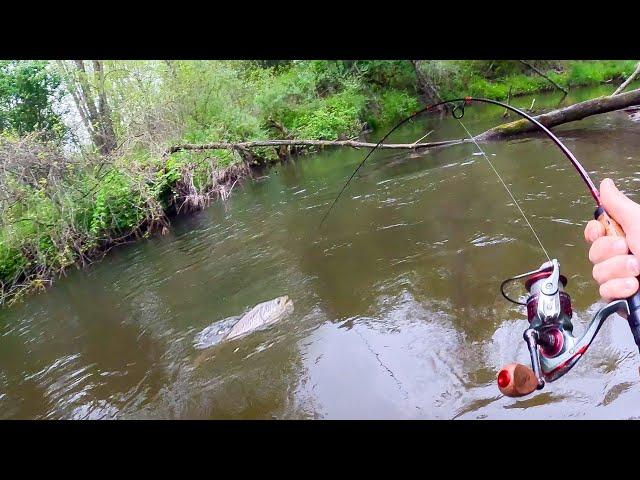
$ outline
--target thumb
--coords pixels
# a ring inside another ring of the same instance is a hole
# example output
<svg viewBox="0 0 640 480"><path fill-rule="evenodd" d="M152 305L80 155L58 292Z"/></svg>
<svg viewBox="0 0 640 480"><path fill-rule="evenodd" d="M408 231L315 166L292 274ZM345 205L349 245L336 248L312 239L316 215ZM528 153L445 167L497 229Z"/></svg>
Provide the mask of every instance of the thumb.
<svg viewBox="0 0 640 480"><path fill-rule="evenodd" d="M609 215L620 224L625 233L631 252L637 255L640 254L640 205L631 200L619 190L617 188L611 179L606 179L601 182L600 191L600 197L604 208Z"/></svg>

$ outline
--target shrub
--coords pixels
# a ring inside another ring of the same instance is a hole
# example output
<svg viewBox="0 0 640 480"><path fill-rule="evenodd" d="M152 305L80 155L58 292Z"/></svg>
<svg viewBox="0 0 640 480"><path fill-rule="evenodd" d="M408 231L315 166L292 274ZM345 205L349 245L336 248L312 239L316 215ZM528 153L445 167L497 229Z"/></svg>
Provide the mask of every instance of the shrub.
<svg viewBox="0 0 640 480"><path fill-rule="evenodd" d="M145 199L133 185L130 178L116 170L112 170L100 184L95 197L95 203L89 229L90 233L97 237L107 232L122 233L137 227L147 215L144 208Z"/></svg>

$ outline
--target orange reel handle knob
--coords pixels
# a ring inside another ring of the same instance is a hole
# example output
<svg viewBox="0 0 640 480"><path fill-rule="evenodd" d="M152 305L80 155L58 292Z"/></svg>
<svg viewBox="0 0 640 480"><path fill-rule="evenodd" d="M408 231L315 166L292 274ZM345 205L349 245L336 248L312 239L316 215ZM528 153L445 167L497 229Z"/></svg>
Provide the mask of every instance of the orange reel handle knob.
<svg viewBox="0 0 640 480"><path fill-rule="evenodd" d="M532 369L522 364L516 363L513 363L503 366L497 376L498 387L502 394L509 397L520 397L528 395L534 392L538 387L538 381L536 376Z"/></svg>

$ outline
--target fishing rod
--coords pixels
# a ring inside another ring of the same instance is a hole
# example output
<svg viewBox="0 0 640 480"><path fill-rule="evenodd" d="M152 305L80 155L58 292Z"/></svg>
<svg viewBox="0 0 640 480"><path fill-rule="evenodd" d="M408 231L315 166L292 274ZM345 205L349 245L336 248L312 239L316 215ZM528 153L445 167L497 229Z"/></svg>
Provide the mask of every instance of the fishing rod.
<svg viewBox="0 0 640 480"><path fill-rule="evenodd" d="M461 121L464 116L466 106L476 103L497 105L517 114L537 127L558 147L571 163L586 185L596 204L594 218L603 225L607 236L625 237L625 233L617 222L610 217L603 207L598 190L588 173L568 147L544 125L533 117L517 108L492 99L469 97L441 101L425 107L399 122L372 148L358 165L336 197L321 220L320 225L324 223L340 197L369 157L398 128L422 114L443 105L453 104L451 114L460 124L498 177L531 230L548 260L536 269L510 278L502 282L499 290L506 299L516 304L526 306L529 326L522 335L529 352L531 367L516 363L505 365L497 375L498 387L503 394L512 397L524 396L543 388L546 382L553 382L567 373L584 355L607 318L616 312L626 317L635 342L640 351L640 291L627 299L612 301L600 309L594 316L582 336L578 338L573 335L571 298L565 291L568 279L560 273L559 260L550 258L540 239L510 190L483 150ZM522 280L528 294L527 301L521 302L510 298L504 290L505 286L517 280Z"/></svg>

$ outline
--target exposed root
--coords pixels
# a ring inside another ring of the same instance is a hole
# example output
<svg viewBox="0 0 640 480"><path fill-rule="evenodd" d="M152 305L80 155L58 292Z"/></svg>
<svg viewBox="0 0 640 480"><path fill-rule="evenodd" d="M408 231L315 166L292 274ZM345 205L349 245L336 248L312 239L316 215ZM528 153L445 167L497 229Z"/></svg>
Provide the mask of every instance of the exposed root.
<svg viewBox="0 0 640 480"><path fill-rule="evenodd" d="M236 164L221 170L212 165L207 169L207 178L200 182L196 181L196 165L192 163L184 165L181 172L181 177L176 183L174 187L175 194L172 201L178 215L201 210L209 206L214 199L227 200L237 182L251 173L247 163Z"/></svg>

